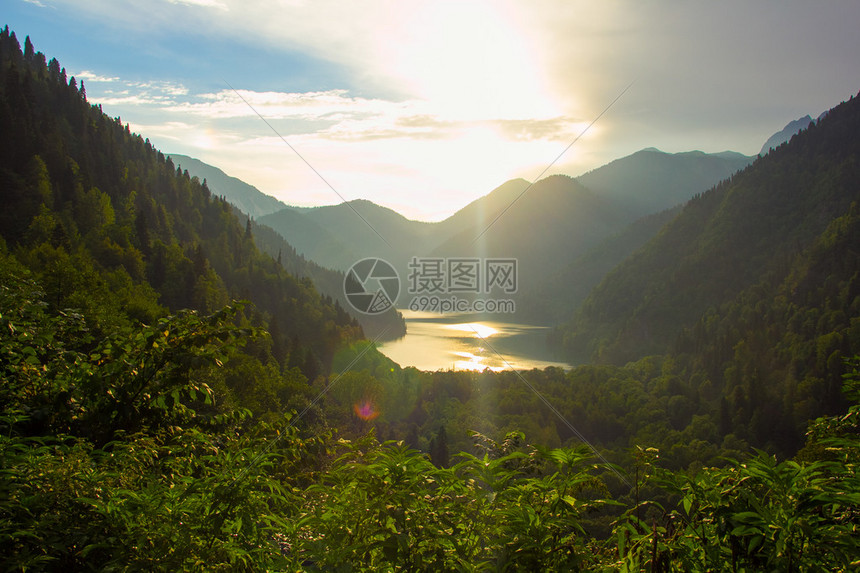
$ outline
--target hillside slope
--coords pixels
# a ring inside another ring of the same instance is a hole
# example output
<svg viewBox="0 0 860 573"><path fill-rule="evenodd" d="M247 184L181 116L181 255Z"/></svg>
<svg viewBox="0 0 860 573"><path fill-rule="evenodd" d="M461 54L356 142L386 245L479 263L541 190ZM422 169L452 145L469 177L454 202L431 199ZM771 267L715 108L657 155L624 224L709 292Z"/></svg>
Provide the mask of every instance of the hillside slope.
<svg viewBox="0 0 860 573"><path fill-rule="evenodd" d="M518 298L518 319L539 324L557 325L569 320L592 290L610 272L634 252L645 244L681 211L680 206L637 219L621 231L605 239L571 262L543 280L533 284L525 284Z"/></svg>
<svg viewBox="0 0 860 573"><path fill-rule="evenodd" d="M235 177L229 176L220 169L197 159L183 155L172 153L167 156L182 170L188 170L190 174L196 176L201 180L205 180L210 191L215 195L223 198L254 218L275 212L286 207L284 203L277 199L260 191L255 187Z"/></svg>
<svg viewBox="0 0 860 573"><path fill-rule="evenodd" d="M481 219L479 224L471 225L432 251L435 256L480 256L518 259L518 270L521 285L536 284L608 236L621 229L628 220L625 208L594 193L570 177L556 174L538 181L512 205L507 205L494 215L489 214Z"/></svg>
<svg viewBox="0 0 860 573"><path fill-rule="evenodd" d="M581 359L589 357L602 361L621 362L668 350L684 327L690 327L707 311L735 298L743 291L772 274L785 277L797 255L812 245L835 219L844 215L860 195L858 156L860 149L860 107L854 98L832 110L823 121L794 137L791 142L763 157L741 173L689 202L680 214L643 249L614 270L590 296L565 333L568 349Z"/></svg>
<svg viewBox="0 0 860 573"><path fill-rule="evenodd" d="M0 213L0 234L11 252L49 288L49 298L58 309L78 308L93 320L92 328L129 320L150 323L167 313L188 308L211 314L233 299L246 299L253 303L247 320L272 330L272 356L283 366L298 365L310 379L328 371L337 348L362 336L360 326L338 304L320 294L309 281L297 279L255 245L250 225L238 220L229 203L217 197L199 179L191 177L145 140L86 101L85 90L57 62L31 50L25 55L13 34L3 31L0 70L0 196L5 208Z"/></svg>

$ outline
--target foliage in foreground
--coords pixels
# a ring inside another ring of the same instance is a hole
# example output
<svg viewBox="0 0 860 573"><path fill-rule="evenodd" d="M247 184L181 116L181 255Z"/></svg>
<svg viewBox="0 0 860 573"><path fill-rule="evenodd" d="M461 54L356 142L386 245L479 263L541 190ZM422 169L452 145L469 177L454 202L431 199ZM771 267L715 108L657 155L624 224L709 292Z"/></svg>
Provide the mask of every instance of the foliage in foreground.
<svg viewBox="0 0 860 573"><path fill-rule="evenodd" d="M395 442L379 443L372 434L355 441L336 439L329 431L312 435L297 428L292 417L256 422L247 410L221 405L211 383L239 346L262 333L236 326L236 307L206 317L184 312L147 326L120 326L92 337L84 318L71 312L49 312L35 283L8 275L0 291L0 474L0 562L4 570L230 570L593 570L662 571L847 570L859 565L860 484L857 473L860 420L858 362L850 363L845 392L855 404L845 416L818 419L811 426L807 446L795 460L779 462L765 454L691 475L662 469L656 449L637 450L629 484L620 469L592 462L588 449L531 447L520 432L511 433L500 443L476 434L479 455L455 455L451 467L435 467L426 455Z"/></svg>

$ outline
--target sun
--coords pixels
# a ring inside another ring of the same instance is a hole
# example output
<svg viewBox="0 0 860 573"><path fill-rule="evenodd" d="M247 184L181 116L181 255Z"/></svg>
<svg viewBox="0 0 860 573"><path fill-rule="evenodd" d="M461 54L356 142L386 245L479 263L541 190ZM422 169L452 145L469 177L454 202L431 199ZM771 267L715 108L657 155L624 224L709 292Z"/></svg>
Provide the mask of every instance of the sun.
<svg viewBox="0 0 860 573"><path fill-rule="evenodd" d="M439 115L452 119L519 119L549 117L557 112L547 93L535 63L535 54L517 23L516 14L495 3L473 1L452 3L444 2L428 3L417 9L407 22L397 50L391 52L393 68L419 96L427 100Z"/></svg>

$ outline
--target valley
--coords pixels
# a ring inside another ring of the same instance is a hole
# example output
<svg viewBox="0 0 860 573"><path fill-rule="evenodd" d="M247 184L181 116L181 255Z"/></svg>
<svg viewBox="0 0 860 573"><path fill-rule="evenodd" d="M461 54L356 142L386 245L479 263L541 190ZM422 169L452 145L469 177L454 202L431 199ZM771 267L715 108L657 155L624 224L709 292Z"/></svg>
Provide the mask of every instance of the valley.
<svg viewBox="0 0 860 573"><path fill-rule="evenodd" d="M668 571L851 570L857 567L860 482L860 97L852 96L816 117L805 115L764 140L760 154L642 149L575 176L555 172L532 183L516 176L436 222L416 221L368 199L297 208L190 155L165 153L146 136L148 129L181 148L181 133L203 116L213 125L226 115L232 128L200 132L199 150L226 140L237 155L240 119L266 119L252 106L278 104L273 130L296 108L338 146L351 139L346 127L390 103L370 93L348 95L337 89L299 94L239 89L194 98L185 86L128 80L125 91L100 91L105 101L148 106L134 124L108 114L86 89L120 80L76 67L77 76L6 26L0 32L0 362L0 562L5 570L83 571L578 570ZM366 130L368 141L405 138L399 128L432 143L452 124L416 115L395 117L384 130ZM521 143L568 124L563 120L467 121L477 140L503 125ZM172 3L163 10L222 10L221 4ZM172 118L160 127L145 123L149 113ZM336 113L311 113L333 102L345 106ZM398 114L418 104L397 101Z"/></svg>

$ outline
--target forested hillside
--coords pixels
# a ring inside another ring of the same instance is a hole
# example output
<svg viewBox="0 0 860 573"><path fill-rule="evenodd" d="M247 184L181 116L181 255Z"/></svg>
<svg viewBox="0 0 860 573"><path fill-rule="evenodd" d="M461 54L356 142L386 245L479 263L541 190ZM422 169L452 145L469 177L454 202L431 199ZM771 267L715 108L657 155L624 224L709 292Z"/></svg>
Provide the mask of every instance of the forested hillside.
<svg viewBox="0 0 860 573"><path fill-rule="evenodd" d="M207 164L197 159L176 153L170 153L169 157L177 167L183 170L188 170L191 175L207 181L207 185L212 193L227 200L249 216L255 218L278 211L287 207L283 202L271 196L265 194L255 187L239 179L228 175L216 167Z"/></svg>
<svg viewBox="0 0 860 573"><path fill-rule="evenodd" d="M735 299L742 291L767 279L778 282L787 278L834 221L847 215L859 195L857 161L860 139L856 134L860 119L857 102L853 100L837 107L820 123L794 137L791 142L760 159L738 175L689 202L680 215L660 232L643 251L626 261L595 290L573 324L569 338L574 348L578 341L591 340L595 359L621 361L667 350L684 327L690 328L709 309Z"/></svg>
<svg viewBox="0 0 860 573"><path fill-rule="evenodd" d="M541 281L526 283L518 297L518 317L544 324L555 325L567 322L593 289L612 270L659 232L661 228L675 217L680 210L680 206L639 218L619 232L603 240L583 254L565 265L561 265Z"/></svg>
<svg viewBox="0 0 860 573"><path fill-rule="evenodd" d="M765 437L789 451L799 444L803 422L812 416L842 408L840 391L843 359L857 348L860 305L857 277L860 266L860 244L857 237L857 201L860 197L860 100L853 98L830 111L826 117L729 180L693 199L649 244L609 274L584 303L574 320L560 331L568 351L578 359L622 364L652 354L668 354L678 359L678 369L694 388L712 388L721 398L721 427Z"/></svg>
<svg viewBox="0 0 860 573"><path fill-rule="evenodd" d="M253 303L245 312L250 323L270 329L272 346L261 355L262 363L273 357L280 367L297 366L310 380L328 371L336 349L361 337L360 327L339 305L320 295L308 279L300 280L287 273L272 256L262 254L255 245L249 221L238 221L229 203L212 195L204 183L177 169L170 160L139 136L86 101L85 87L68 76L55 59L49 62L27 42L22 52L14 35L4 32L1 44L0 91L0 187L4 208L0 214L0 229L6 250L32 272L46 290L46 298L54 309L79 308L96 332L119 324L152 323L169 313L188 308L212 314L234 299L247 299Z"/></svg>
<svg viewBox="0 0 860 573"><path fill-rule="evenodd" d="M250 225L255 244L261 251L270 255L289 273L295 277L308 278L312 281L314 286L325 298L333 300L336 306L350 309L350 304L344 293L344 281L345 277L343 272L323 267L301 255L294 246L286 241L281 234L269 227L251 220ZM406 326L402 314L393 307L381 313L353 315L361 326L365 336L370 339L380 342L405 336Z"/></svg>

